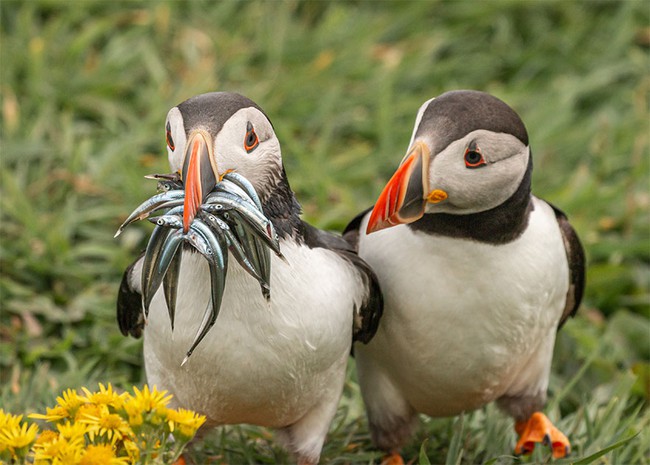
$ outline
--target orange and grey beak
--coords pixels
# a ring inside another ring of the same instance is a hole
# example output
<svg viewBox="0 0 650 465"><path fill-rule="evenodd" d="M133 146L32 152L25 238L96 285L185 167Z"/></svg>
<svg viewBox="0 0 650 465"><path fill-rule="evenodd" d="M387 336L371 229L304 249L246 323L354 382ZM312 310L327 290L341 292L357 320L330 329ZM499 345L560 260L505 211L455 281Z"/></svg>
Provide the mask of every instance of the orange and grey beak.
<svg viewBox="0 0 650 465"><path fill-rule="evenodd" d="M429 178L428 174L430 153L429 148L422 142L416 142L409 150L396 172L389 181L380 195L371 214L366 231L367 234L400 224L415 222L424 215L425 208L427 201L438 202L446 198L446 192L439 190L435 190L429 194Z"/></svg>
<svg viewBox="0 0 650 465"><path fill-rule="evenodd" d="M182 170L182 180L184 184L185 194L183 216L183 228L184 232L188 232L190 226L206 196L212 191L216 184L217 180L216 170L213 166L212 147L212 138L207 132L201 131L195 131L189 137Z"/></svg>

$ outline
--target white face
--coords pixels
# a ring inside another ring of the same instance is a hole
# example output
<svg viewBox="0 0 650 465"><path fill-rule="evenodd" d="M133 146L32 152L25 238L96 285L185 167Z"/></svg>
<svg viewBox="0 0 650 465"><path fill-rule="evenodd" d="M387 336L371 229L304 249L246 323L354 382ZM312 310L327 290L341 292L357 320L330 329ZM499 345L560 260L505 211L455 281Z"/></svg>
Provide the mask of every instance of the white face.
<svg viewBox="0 0 650 465"><path fill-rule="evenodd" d="M262 186L273 185L280 176L282 169L281 151L279 142L267 117L255 107L241 108L227 120L213 141L213 153L215 158L213 165L220 176L231 170L235 171L247 178L253 185L258 192L269 191ZM175 107L168 113L166 125L170 130L173 141L173 150L168 143L167 148L170 167L173 172L182 170L185 155L186 133L181 112ZM196 127L191 130L201 129L208 131L207 127Z"/></svg>
<svg viewBox="0 0 650 465"><path fill-rule="evenodd" d="M435 97L428 100L421 105L416 116L414 127L411 137L410 142L408 147L412 147L415 139L416 134L423 117L424 113L432 101L435 100Z"/></svg>
<svg viewBox="0 0 650 465"><path fill-rule="evenodd" d="M167 143L167 148L169 164L172 172L180 172L182 168L186 144L186 136L182 114L177 107L173 107L168 113L166 120L165 127Z"/></svg>
<svg viewBox="0 0 650 465"><path fill-rule="evenodd" d="M268 191L268 186L275 184L280 177L282 170L282 165L280 144L269 121L264 114L255 108L251 107L239 110L228 119L214 141L214 151L218 171L220 176L229 170L234 170L248 179L259 192ZM258 145L253 149L249 151L245 148L247 134L249 126L253 129L259 141ZM261 188L267 186L266 190Z"/></svg>
<svg viewBox="0 0 650 465"><path fill-rule="evenodd" d="M453 142L436 155L432 155L429 165L429 191L442 190L447 193L447 199L437 203L427 203L425 213L440 213L467 214L480 212L496 207L513 195L519 186L526 172L530 156L530 149L517 138L509 134L493 132L481 129L473 131L461 139ZM416 141L420 140L431 147L433 143L420 136Z"/></svg>

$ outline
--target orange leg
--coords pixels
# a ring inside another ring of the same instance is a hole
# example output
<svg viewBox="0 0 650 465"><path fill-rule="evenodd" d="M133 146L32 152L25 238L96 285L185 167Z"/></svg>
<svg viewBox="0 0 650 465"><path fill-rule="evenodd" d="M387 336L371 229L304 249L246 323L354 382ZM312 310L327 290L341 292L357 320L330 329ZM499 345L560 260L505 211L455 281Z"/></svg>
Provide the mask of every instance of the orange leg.
<svg viewBox="0 0 650 465"><path fill-rule="evenodd" d="M382 462L381 460L381 465L404 465L404 462L401 456L398 452L394 451L389 454L383 457Z"/></svg>
<svg viewBox="0 0 650 465"><path fill-rule="evenodd" d="M520 437L515 449L515 454L528 454L533 451L536 443L541 443L552 446L553 458L562 458L567 456L570 452L570 443L566 436L552 424L548 418L542 412L534 412L527 421L515 423L515 430Z"/></svg>

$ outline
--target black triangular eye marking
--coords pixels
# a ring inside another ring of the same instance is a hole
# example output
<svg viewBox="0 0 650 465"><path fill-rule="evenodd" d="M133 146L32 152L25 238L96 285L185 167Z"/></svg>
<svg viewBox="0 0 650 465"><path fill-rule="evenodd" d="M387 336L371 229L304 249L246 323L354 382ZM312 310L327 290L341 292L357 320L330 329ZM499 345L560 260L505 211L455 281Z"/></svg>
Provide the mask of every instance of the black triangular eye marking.
<svg viewBox="0 0 650 465"><path fill-rule="evenodd" d="M171 127L169 121L168 121L166 125L166 142L169 148L174 152L175 148L174 142L172 138L171 131Z"/></svg>
<svg viewBox="0 0 650 465"><path fill-rule="evenodd" d="M259 140L257 135L254 130L252 123L249 120L247 123L247 130L246 135L244 141L244 147L247 152L248 153L252 152L259 144Z"/></svg>

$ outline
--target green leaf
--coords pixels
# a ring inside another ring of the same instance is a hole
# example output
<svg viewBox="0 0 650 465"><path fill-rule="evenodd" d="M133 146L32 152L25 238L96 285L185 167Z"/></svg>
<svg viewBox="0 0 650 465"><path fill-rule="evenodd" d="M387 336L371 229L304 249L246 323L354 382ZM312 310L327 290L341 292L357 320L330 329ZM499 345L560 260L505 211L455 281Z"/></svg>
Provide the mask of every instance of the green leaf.
<svg viewBox="0 0 650 465"><path fill-rule="evenodd" d="M463 454L463 448L462 448L465 423L465 414L463 413L455 420L453 427L453 433L446 459L446 465L459 465L461 462Z"/></svg>
<svg viewBox="0 0 650 465"><path fill-rule="evenodd" d="M572 465L587 465L594 462L594 461L608 453L616 449L620 448L634 439L641 433L639 431L635 434L625 439L619 441L593 454L578 461L572 462Z"/></svg>
<svg viewBox="0 0 650 465"><path fill-rule="evenodd" d="M419 465L431 465L431 463L427 455L426 450L426 446L429 439L427 438L422 442L419 453L419 457L418 461Z"/></svg>

